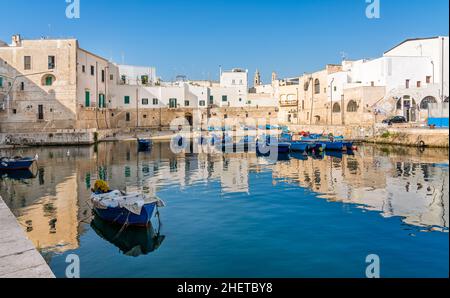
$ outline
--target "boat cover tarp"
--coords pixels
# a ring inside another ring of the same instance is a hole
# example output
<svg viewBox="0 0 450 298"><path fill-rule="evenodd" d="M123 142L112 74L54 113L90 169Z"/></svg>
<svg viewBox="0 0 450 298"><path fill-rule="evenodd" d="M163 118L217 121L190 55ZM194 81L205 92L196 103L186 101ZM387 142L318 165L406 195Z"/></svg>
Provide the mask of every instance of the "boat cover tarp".
<svg viewBox="0 0 450 298"><path fill-rule="evenodd" d="M147 204L155 203L159 207L164 207L164 202L159 199L160 198L154 197L152 198L143 194L135 193L125 194L118 190L116 190L106 193L98 194L94 194L91 196L91 200L93 203L95 208L101 209L116 208L123 208L137 215L140 215L142 211L142 207Z"/></svg>

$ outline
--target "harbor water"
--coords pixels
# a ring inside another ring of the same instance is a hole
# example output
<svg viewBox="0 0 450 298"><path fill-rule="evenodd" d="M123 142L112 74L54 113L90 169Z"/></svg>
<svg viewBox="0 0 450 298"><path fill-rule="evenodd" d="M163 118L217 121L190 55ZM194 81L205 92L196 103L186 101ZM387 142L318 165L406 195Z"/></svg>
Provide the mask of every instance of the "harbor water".
<svg viewBox="0 0 450 298"><path fill-rule="evenodd" d="M448 191L449 175L448 150L364 145L352 154L334 153L307 157L300 154L291 154L274 163L253 153L172 153L168 143L155 143L151 151L138 153L137 142L118 142L89 147L65 147L29 148L12 151L2 150L1 155L39 156L38 162L28 171L0 174L0 194L57 277L65 277L67 256L76 254L80 260L81 277L366 277L367 255L377 255L380 260L381 277L449 277L449 238L448 229L449 195ZM111 225L93 217L89 198L91 189L97 179L105 179L113 189L140 191L161 197L166 204L153 219L150 229L127 228Z"/></svg>

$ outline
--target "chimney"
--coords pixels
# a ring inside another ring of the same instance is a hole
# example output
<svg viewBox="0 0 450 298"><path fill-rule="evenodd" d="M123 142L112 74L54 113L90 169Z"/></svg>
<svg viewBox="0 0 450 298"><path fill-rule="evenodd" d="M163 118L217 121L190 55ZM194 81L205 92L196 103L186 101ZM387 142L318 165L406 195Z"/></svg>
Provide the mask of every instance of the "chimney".
<svg viewBox="0 0 450 298"><path fill-rule="evenodd" d="M20 47L22 42L22 40L20 34L17 34L12 36L12 46L16 47Z"/></svg>

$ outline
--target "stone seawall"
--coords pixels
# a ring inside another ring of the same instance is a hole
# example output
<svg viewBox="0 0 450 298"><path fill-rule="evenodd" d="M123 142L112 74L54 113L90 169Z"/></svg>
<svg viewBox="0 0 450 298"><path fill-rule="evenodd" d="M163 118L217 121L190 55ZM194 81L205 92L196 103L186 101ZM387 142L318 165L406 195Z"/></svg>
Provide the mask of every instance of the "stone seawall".
<svg viewBox="0 0 450 298"><path fill-rule="evenodd" d="M54 278L55 276L41 255L36 249L32 243L27 237L23 230L18 223L15 217L10 210L1 197L0 198L0 278Z"/></svg>
<svg viewBox="0 0 450 298"><path fill-rule="evenodd" d="M449 129L431 129L427 127L416 128L406 125L390 127L382 124L377 124L370 126L336 126L314 125L290 125L289 128L295 132L300 132L302 131L314 133L331 133L334 135L341 135L348 139L364 142L382 144L423 147L448 148L449 146Z"/></svg>

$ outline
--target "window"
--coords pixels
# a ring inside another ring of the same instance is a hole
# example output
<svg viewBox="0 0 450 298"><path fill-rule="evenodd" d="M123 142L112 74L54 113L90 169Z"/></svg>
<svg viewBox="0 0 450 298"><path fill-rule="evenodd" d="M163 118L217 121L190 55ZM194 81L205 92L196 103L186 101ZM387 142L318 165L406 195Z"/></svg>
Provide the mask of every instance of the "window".
<svg viewBox="0 0 450 298"><path fill-rule="evenodd" d="M232 81L233 86L234 84L235 86L235 82L236 83L234 79Z"/></svg>
<svg viewBox="0 0 450 298"><path fill-rule="evenodd" d="M320 94L320 83L319 79L316 79L314 82L314 93L316 94Z"/></svg>
<svg viewBox="0 0 450 298"><path fill-rule="evenodd" d="M130 104L130 96L124 96L124 104Z"/></svg>
<svg viewBox="0 0 450 298"><path fill-rule="evenodd" d="M31 56L25 56L24 59L24 70L31 70Z"/></svg>
<svg viewBox="0 0 450 298"><path fill-rule="evenodd" d="M242 102L242 98L239 98L239 102Z"/></svg>
<svg viewBox="0 0 450 298"><path fill-rule="evenodd" d="M334 103L333 107L332 109L333 113L340 113L341 111L340 104L338 103Z"/></svg>
<svg viewBox="0 0 450 298"><path fill-rule="evenodd" d="M417 81L417 86L416 84L417 88L419 88L421 87L421 81Z"/></svg>
<svg viewBox="0 0 450 298"><path fill-rule="evenodd" d="M112 73L110 76L110 80L113 81L114 79L114 75Z"/></svg>
<svg viewBox="0 0 450 298"><path fill-rule="evenodd" d="M25 90L25 84L26 83L22 82L20 84L20 90L23 91Z"/></svg>
<svg viewBox="0 0 450 298"><path fill-rule="evenodd" d="M90 91L85 91L85 107L90 107Z"/></svg>
<svg viewBox="0 0 450 298"><path fill-rule="evenodd" d="M101 80L104 84L105 80L105 70L102 70L101 73Z"/></svg>
<svg viewBox="0 0 450 298"><path fill-rule="evenodd" d="M126 122L130 122L131 119L130 114L128 111L126 114Z"/></svg>
<svg viewBox="0 0 450 298"><path fill-rule="evenodd" d="M214 96L210 96L209 99L209 103L210 105L214 104Z"/></svg>
<svg viewBox="0 0 450 298"><path fill-rule="evenodd" d="M125 84L126 84L126 76L124 75L122 75L121 78L122 83Z"/></svg>
<svg viewBox="0 0 450 298"><path fill-rule="evenodd" d="M222 97L222 102L227 102L228 100L227 96L225 95L223 96Z"/></svg>
<svg viewBox="0 0 450 298"><path fill-rule="evenodd" d="M56 64L56 60L55 56L48 56L48 68L49 70L54 69L55 69Z"/></svg>
<svg viewBox="0 0 450 298"><path fill-rule="evenodd" d="M431 83L431 76L426 76L426 83L429 84Z"/></svg>
<svg viewBox="0 0 450 298"><path fill-rule="evenodd" d="M371 85L372 88L373 86L374 88L375 84L372 80Z"/></svg>
<svg viewBox="0 0 450 298"><path fill-rule="evenodd" d="M17 114L17 109L13 109L13 114Z"/></svg>
<svg viewBox="0 0 450 298"><path fill-rule="evenodd" d="M153 98L153 105L158 105L158 101L159 102L157 98Z"/></svg>
<svg viewBox="0 0 450 298"><path fill-rule="evenodd" d="M184 106L189 106L190 104L191 103L187 100L185 100L184 104L186 105Z"/></svg>
<svg viewBox="0 0 450 298"><path fill-rule="evenodd" d="M42 81L42 85L47 86L52 86L55 80L55 77L52 75L44 75Z"/></svg>
<svg viewBox="0 0 450 298"><path fill-rule="evenodd" d="M357 101L351 100L350 100L347 107L347 112L357 112L358 108L358 106L356 102Z"/></svg>
<svg viewBox="0 0 450 298"><path fill-rule="evenodd" d="M148 105L149 101L148 98L142 98L142 105Z"/></svg>
<svg viewBox="0 0 450 298"><path fill-rule="evenodd" d="M38 105L38 120L44 120L44 106L42 105Z"/></svg>
<svg viewBox="0 0 450 298"><path fill-rule="evenodd" d="M243 83L243 80L240 80L240 85L244 84Z"/></svg>
<svg viewBox="0 0 450 298"><path fill-rule="evenodd" d="M95 68L92 64L90 67L90 72L93 77L95 73Z"/></svg>
<svg viewBox="0 0 450 298"><path fill-rule="evenodd" d="M86 72L86 68L85 65L82 65L82 73L85 73Z"/></svg>
<svg viewBox="0 0 450 298"><path fill-rule="evenodd" d="M99 108L106 108L105 95L103 94L99 94L99 105L98 103Z"/></svg>
<svg viewBox="0 0 450 298"><path fill-rule="evenodd" d="M200 100L199 103L200 106L205 106L206 104L205 100Z"/></svg>
<svg viewBox="0 0 450 298"><path fill-rule="evenodd" d="M437 103L436 99L432 96L428 96L426 97L421 101L420 105L420 109L421 109L425 110L429 108L429 104L433 104Z"/></svg>
<svg viewBox="0 0 450 298"><path fill-rule="evenodd" d="M410 85L410 81L408 78L405 83L405 88L408 89L409 89Z"/></svg>
<svg viewBox="0 0 450 298"><path fill-rule="evenodd" d="M0 88L3 87L3 77L0 77Z"/></svg>
<svg viewBox="0 0 450 298"><path fill-rule="evenodd" d="M402 108L402 101L404 100L400 99L397 101L396 108L397 110L401 110Z"/></svg>
<svg viewBox="0 0 450 298"><path fill-rule="evenodd" d="M334 91L337 91L337 87L335 85L334 87Z"/></svg>
<svg viewBox="0 0 450 298"><path fill-rule="evenodd" d="M170 98L169 101L169 107L172 108L176 108L177 106L177 99L175 98Z"/></svg>

